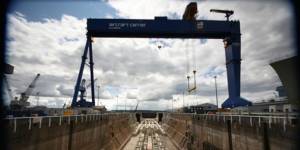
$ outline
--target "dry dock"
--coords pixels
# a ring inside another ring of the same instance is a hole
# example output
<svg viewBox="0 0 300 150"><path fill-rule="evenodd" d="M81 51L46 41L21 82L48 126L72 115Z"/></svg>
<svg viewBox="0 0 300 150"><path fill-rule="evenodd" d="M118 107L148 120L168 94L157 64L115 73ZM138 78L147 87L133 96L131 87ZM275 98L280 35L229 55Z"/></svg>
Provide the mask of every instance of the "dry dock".
<svg viewBox="0 0 300 150"><path fill-rule="evenodd" d="M35 150L33 149L54 150L106 150L131 149L135 150L158 149L192 149L223 149L246 150L257 150L269 148L273 150L286 149L296 149L297 133L297 118L292 116L268 116L246 115L216 115L169 113L163 113L162 119L154 118L141 118L141 122L139 123L135 113L121 113L115 114L112 113L108 114L99 114L68 116L55 116L14 118L6 119L9 123L9 149Z"/></svg>

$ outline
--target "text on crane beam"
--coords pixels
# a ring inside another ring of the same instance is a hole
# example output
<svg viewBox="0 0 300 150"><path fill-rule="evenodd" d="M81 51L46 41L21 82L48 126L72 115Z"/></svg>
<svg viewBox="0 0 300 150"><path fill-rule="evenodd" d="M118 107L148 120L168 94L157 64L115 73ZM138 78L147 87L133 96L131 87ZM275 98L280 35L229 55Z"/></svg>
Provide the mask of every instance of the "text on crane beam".
<svg viewBox="0 0 300 150"><path fill-rule="evenodd" d="M146 27L146 24L144 23L109 23L108 28L108 29L112 29L116 30L124 28L142 28Z"/></svg>

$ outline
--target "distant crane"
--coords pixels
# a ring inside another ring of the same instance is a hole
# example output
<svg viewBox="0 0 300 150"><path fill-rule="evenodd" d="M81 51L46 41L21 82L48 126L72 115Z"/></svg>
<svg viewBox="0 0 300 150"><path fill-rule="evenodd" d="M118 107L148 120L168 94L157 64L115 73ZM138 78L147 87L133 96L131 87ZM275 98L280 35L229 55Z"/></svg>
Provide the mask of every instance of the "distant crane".
<svg viewBox="0 0 300 150"><path fill-rule="evenodd" d="M86 84L86 80L84 78L81 83L80 90L81 94L80 92L80 100L84 99L84 96L85 98L87 94L86 91L91 85L91 81L89 84L85 85ZM94 81L95 82L97 79L94 80Z"/></svg>
<svg viewBox="0 0 300 150"><path fill-rule="evenodd" d="M86 89L88 89L91 85L91 81L87 86L86 84ZM98 78L94 79L94 82L98 81L97 80L97 79Z"/></svg>
<svg viewBox="0 0 300 150"><path fill-rule="evenodd" d="M85 101L86 93L87 86L85 85L86 83L85 84L86 80L84 79L82 79L80 87L79 91L80 89L80 101Z"/></svg>
<svg viewBox="0 0 300 150"><path fill-rule="evenodd" d="M80 99L77 103L76 101L75 107L91 107L93 106L92 102L90 102L86 101L86 90L90 87L92 82L90 82L90 83L86 85L86 80L84 79L82 79L79 89L80 93ZM95 82L97 79L94 80L94 81Z"/></svg>
<svg viewBox="0 0 300 150"><path fill-rule="evenodd" d="M30 105L30 102L29 104L28 100L33 91L40 76L40 74L38 73L31 83L24 92L21 93L19 100L17 100L17 97L15 100L11 101L11 107L14 108L19 109Z"/></svg>
<svg viewBox="0 0 300 150"><path fill-rule="evenodd" d="M137 102L134 112L137 112L137 109L140 101L137 101Z"/></svg>
<svg viewBox="0 0 300 150"><path fill-rule="evenodd" d="M39 72L34 79L25 91L21 93L21 96L19 100L20 102L25 104L28 100L30 96L31 95L33 90L35 87L36 83L40 76ZM29 106L29 103L28 104Z"/></svg>

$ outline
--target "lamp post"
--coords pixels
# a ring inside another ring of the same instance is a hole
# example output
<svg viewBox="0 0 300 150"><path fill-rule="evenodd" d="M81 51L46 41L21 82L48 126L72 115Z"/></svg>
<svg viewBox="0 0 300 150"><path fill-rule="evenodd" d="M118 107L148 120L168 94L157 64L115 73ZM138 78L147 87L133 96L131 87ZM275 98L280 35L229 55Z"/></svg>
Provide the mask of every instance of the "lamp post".
<svg viewBox="0 0 300 150"><path fill-rule="evenodd" d="M182 94L183 97L182 101L183 99L182 107L184 110L184 90Z"/></svg>
<svg viewBox="0 0 300 150"><path fill-rule="evenodd" d="M97 95L98 99L98 105L99 107L100 98L99 93L100 95L100 87L101 86L97 85L98 91Z"/></svg>
<svg viewBox="0 0 300 150"><path fill-rule="evenodd" d="M39 96L40 92L37 92L36 95L37 104L35 105L39 106Z"/></svg>
<svg viewBox="0 0 300 150"><path fill-rule="evenodd" d="M126 111L126 105L127 99L125 99L124 110L125 113Z"/></svg>
<svg viewBox="0 0 300 150"><path fill-rule="evenodd" d="M117 95L117 100L116 111L118 111L118 97Z"/></svg>
<svg viewBox="0 0 300 150"><path fill-rule="evenodd" d="M174 99L172 99L172 107L171 111L173 112L173 105Z"/></svg>
<svg viewBox="0 0 300 150"><path fill-rule="evenodd" d="M217 76L214 76L215 84L215 90L216 100L217 110L218 108L218 99L217 86Z"/></svg>

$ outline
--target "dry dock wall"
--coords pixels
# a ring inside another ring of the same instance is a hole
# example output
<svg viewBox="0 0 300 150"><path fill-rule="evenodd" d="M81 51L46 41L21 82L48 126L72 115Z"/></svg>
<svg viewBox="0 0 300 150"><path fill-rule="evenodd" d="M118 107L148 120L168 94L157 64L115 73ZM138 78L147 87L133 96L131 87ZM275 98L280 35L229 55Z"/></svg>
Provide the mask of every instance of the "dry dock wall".
<svg viewBox="0 0 300 150"><path fill-rule="evenodd" d="M10 125L9 132L9 149L16 150L102 150L118 150L130 137L135 125L135 117L131 114L107 114L105 115L87 115L67 117L40 118L31 119L27 118L19 119L12 119L8 120Z"/></svg>
<svg viewBox="0 0 300 150"><path fill-rule="evenodd" d="M168 135L180 148L178 149L217 150L221 149L228 150L262 150L266 149L277 150L290 150L297 149L297 135L297 128L296 123L292 120L286 120L285 124L279 119L271 120L263 118L252 117L250 123L250 117L245 118L236 116L232 117L227 116L225 117L218 116L182 114L168 114L165 121L164 128L168 134Z"/></svg>
<svg viewBox="0 0 300 150"><path fill-rule="evenodd" d="M296 144L298 138L297 131L298 120L275 118L266 118L231 116L201 115L187 114L164 113L162 123L164 129L174 144L181 150L187 149L196 150L216 150L220 149L247 150L261 150L259 149L283 150L287 149L291 150L296 149ZM35 118L17 118L7 119L9 126L8 131L10 136L8 140L10 149L15 150L107 150L116 150L121 148L131 136L136 126L136 119L135 114L124 114L112 114L92 115L51 117Z"/></svg>

